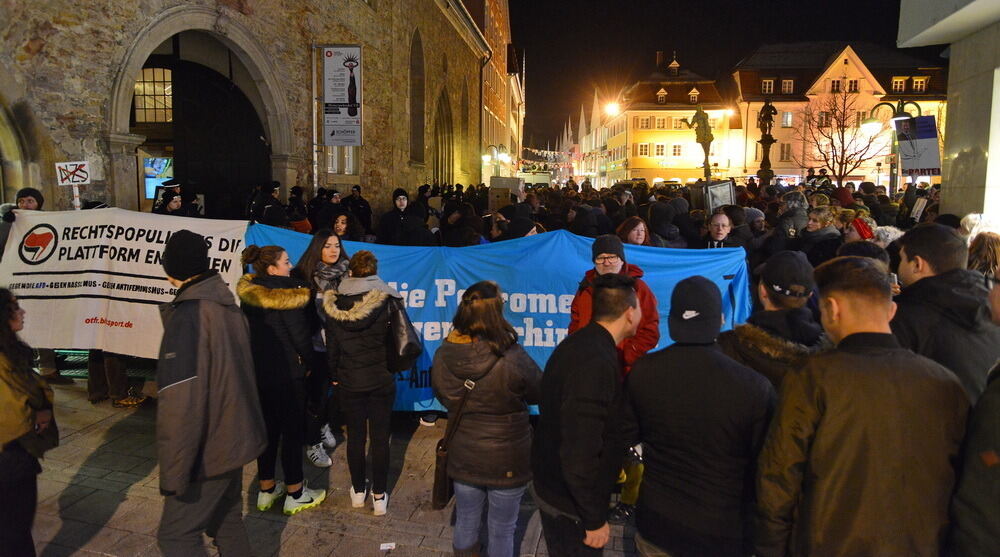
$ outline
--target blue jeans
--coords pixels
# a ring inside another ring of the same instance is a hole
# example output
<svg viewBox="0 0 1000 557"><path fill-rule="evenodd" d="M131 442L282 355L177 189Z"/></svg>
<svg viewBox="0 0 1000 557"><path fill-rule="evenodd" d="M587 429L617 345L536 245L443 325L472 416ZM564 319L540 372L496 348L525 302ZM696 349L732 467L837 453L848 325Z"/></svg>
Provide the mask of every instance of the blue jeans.
<svg viewBox="0 0 1000 557"><path fill-rule="evenodd" d="M488 517L488 548L490 557L511 557L514 553L514 535L517 523L521 498L526 490L526 486L504 489L487 488L470 485L455 481L454 488L456 503L456 521L454 529L453 547L458 550L468 549L476 545L478 541L483 507L487 500L489 504Z"/></svg>

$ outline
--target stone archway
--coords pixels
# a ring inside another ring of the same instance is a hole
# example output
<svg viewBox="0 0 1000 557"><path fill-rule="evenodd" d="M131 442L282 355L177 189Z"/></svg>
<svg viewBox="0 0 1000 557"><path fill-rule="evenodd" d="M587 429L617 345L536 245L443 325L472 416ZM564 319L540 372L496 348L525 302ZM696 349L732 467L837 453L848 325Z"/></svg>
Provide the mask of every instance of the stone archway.
<svg viewBox="0 0 1000 557"><path fill-rule="evenodd" d="M265 132L271 147L271 177L287 187L297 184L297 157L292 157L292 133L286 101L281 94L282 80L269 61L270 57L253 35L239 23L209 8L196 6L178 6L164 11L139 32L135 41L118 67L111 95L107 138L110 156L108 174L111 180L114 204L121 208L138 209L137 185L136 148L144 142L144 137L130 133L129 122L134 85L145 62L152 52L167 39L183 31L200 31L210 34L229 48L251 73L264 107L262 118Z"/></svg>

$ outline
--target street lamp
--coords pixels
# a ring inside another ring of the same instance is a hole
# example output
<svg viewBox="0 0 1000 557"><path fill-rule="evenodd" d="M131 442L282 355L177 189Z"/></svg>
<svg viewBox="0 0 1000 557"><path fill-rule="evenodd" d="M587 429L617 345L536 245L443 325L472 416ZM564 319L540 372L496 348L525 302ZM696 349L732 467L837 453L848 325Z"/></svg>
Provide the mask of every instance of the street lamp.
<svg viewBox="0 0 1000 557"><path fill-rule="evenodd" d="M912 101L899 100L896 105L886 102L880 102L873 107L870 112L870 117L863 122L861 126L864 131L873 135L881 130L882 123L878 119L874 117L876 112L883 107L887 107L894 111L890 121L891 122L898 120L907 119L911 117L905 109L907 105L912 105L916 110L918 116L922 115L920 106L916 103ZM889 194L891 196L895 194L897 189L898 173L898 141L895 126L889 123L892 131L891 150Z"/></svg>
<svg viewBox="0 0 1000 557"><path fill-rule="evenodd" d="M618 115L621 111L620 105L616 102L609 102L605 107L605 112L608 116L613 117Z"/></svg>

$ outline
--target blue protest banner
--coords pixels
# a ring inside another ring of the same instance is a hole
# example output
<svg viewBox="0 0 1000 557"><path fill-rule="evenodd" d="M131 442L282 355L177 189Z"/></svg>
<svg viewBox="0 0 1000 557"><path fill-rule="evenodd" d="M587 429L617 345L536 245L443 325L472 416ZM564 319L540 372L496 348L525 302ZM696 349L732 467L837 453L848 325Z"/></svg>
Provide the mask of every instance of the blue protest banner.
<svg viewBox="0 0 1000 557"><path fill-rule="evenodd" d="M464 289L480 280L494 280L507 296L506 317L519 333L522 346L543 368L554 347L567 335L572 299L585 272L592 267L590 238L580 237L566 231L555 231L510 241L461 248L392 246L353 242L343 242L348 255L360 250L372 251L378 259L378 275L397 289L404 297L409 315L422 338L425 349L414 368L398 376L396 409L417 411L443 409L434 398L430 383L430 370L433 354L447 336ZM671 294L676 283L689 276L702 275L716 283L722 292L726 329L747 320L751 307L748 273L743 249L682 250L626 245L626 260L645 270L644 280L657 297L661 332L659 348L670 345L667 322ZM278 245L284 247L293 261L297 261L308 245L311 236L279 228L255 224L248 228L245 245Z"/></svg>

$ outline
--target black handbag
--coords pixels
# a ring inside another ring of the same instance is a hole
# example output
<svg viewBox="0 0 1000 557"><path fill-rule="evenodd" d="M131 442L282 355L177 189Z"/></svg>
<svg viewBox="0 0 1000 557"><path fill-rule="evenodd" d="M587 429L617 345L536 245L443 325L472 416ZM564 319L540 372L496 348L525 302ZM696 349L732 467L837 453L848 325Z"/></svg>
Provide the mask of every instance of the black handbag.
<svg viewBox="0 0 1000 557"><path fill-rule="evenodd" d="M415 330L400 300L391 297L388 308L390 312L389 319L389 332L392 342L392 349L389 355L390 372L398 373L412 368L423 350L419 336Z"/></svg>
<svg viewBox="0 0 1000 557"><path fill-rule="evenodd" d="M452 439L459 426L464 410L465 404L471 392L476 387L476 382L480 381L490 373L502 359L501 355L486 372L474 380L468 379L464 382L465 391L462 396L453 418L450 418L444 437L436 445L434 480L432 491L432 509L441 510L447 506L454 494L453 482L448 475L447 467L448 449Z"/></svg>

